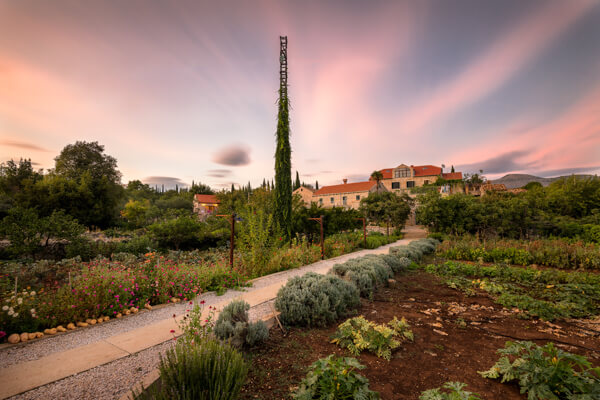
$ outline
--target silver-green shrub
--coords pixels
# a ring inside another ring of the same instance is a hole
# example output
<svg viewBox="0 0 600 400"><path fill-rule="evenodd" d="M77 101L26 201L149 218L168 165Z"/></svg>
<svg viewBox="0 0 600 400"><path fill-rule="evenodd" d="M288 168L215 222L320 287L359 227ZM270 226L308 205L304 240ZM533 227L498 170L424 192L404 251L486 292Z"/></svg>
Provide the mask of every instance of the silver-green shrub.
<svg viewBox="0 0 600 400"><path fill-rule="evenodd" d="M388 254L382 254L384 255L380 255L380 256L387 264L392 270L394 273L398 273L403 271L406 267L401 263L401 259L392 255Z"/></svg>
<svg viewBox="0 0 600 400"><path fill-rule="evenodd" d="M191 346L182 342L167 351L165 357L161 356L160 367L160 384L152 386L139 394L134 391L133 396L136 400L149 399L159 400L176 399L221 400L236 400L247 376L248 368L241 354L228 344L219 342L218 340L205 338L201 343Z"/></svg>
<svg viewBox="0 0 600 400"><path fill-rule="evenodd" d="M336 264L332 269L332 273L341 277L353 283L359 290L361 296L372 299L374 291L378 285L387 284L388 280L393 277L393 272L391 267L380 257L376 255L369 255L362 257L349 260L342 264Z"/></svg>
<svg viewBox="0 0 600 400"><path fill-rule="evenodd" d="M215 336L222 340L228 341L235 347L240 348L245 345L253 346L255 344L268 338L268 330L262 321L253 324L249 323L248 312L250 305L242 300L234 300L226 306L221 312L216 322L214 329Z"/></svg>
<svg viewBox="0 0 600 400"><path fill-rule="evenodd" d="M281 313L280 318L285 325L307 326L325 326L343 317L347 316L360 305L359 291L353 284L333 275L321 275L310 272L302 276L290 279L287 284L279 290L275 303L276 309Z"/></svg>
<svg viewBox="0 0 600 400"><path fill-rule="evenodd" d="M269 336L269 331L266 325L263 321L256 321L258 322L248 324L246 338L246 344L251 347L255 345L263 342L267 340Z"/></svg>

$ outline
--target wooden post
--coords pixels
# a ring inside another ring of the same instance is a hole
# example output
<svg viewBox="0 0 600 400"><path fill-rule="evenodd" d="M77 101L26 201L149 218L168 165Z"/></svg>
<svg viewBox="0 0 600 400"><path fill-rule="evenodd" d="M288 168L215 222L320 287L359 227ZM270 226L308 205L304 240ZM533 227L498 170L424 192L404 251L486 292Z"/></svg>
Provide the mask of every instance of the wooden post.
<svg viewBox="0 0 600 400"><path fill-rule="evenodd" d="M324 260L324 237L323 222L324 216L322 215L318 218L309 218L309 220L313 220L318 222L320 223L320 227L321 251L321 259Z"/></svg>
<svg viewBox="0 0 600 400"><path fill-rule="evenodd" d="M363 234L364 248L367 248L367 244L366 227L366 218L356 218L356 220L361 220L363 225Z"/></svg>

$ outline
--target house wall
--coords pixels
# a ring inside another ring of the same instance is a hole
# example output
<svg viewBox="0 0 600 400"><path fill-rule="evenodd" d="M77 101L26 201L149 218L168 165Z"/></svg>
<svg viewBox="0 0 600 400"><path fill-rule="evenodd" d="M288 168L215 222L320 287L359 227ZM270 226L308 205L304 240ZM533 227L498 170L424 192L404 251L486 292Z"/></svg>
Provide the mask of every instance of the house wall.
<svg viewBox="0 0 600 400"><path fill-rule="evenodd" d="M314 202L313 197L313 193L314 192L309 189L302 187L301 187L292 192L294 193L292 194L299 194L306 206L310 206L311 202Z"/></svg>
<svg viewBox="0 0 600 400"><path fill-rule="evenodd" d="M322 195L315 195L312 197L312 201L325 208L340 207L358 209L360 205L360 200L367 197L370 191L357 191L359 192L339 193L330 194ZM346 204L344 204L343 198L346 197ZM334 201L330 202L333 197ZM359 199L355 198L359 195ZM320 201L322 198L322 204Z"/></svg>
<svg viewBox="0 0 600 400"><path fill-rule="evenodd" d="M411 181L414 182L414 187L419 187L428 184L434 183L438 178L437 174L432 176L405 177L398 178L386 179L381 181L384 186L390 191L397 193L409 193L410 189L407 186L407 182ZM392 189L392 185L393 181L399 183L399 189Z"/></svg>

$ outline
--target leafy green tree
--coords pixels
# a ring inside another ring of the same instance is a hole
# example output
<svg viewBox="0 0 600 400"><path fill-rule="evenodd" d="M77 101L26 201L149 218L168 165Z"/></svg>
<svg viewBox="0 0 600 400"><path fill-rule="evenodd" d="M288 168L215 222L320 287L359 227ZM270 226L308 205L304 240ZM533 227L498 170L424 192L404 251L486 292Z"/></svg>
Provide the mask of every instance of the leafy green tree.
<svg viewBox="0 0 600 400"><path fill-rule="evenodd" d="M383 181L383 175L381 171L373 171L370 177L372 181L373 180L376 181L377 187L377 191L379 194L380 190L380 183L382 179Z"/></svg>
<svg viewBox="0 0 600 400"><path fill-rule="evenodd" d="M150 204L149 200L129 200L121 212L121 216L126 219L130 227L135 228L140 228L146 225L149 217L150 211Z"/></svg>
<svg viewBox="0 0 600 400"><path fill-rule="evenodd" d="M31 203L30 199L32 196L32 190L35 184L43 178L42 171L36 171L34 170L30 159L20 159L18 163L12 160L0 164L0 218L7 215L9 209L15 205L21 205Z"/></svg>
<svg viewBox="0 0 600 400"><path fill-rule="evenodd" d="M65 240L72 242L79 240L85 228L70 216L65 214L62 210L54 211L50 216L40 218L35 209L31 208L14 207L9 210L9 214L2 221L2 225L0 229L0 236L6 238L10 243L8 250L13 257L29 256L33 257L45 247L49 245L51 240Z"/></svg>
<svg viewBox="0 0 600 400"><path fill-rule="evenodd" d="M540 182L534 181L532 181L523 186L524 189L529 190L534 190L538 189L543 188L543 186Z"/></svg>
<svg viewBox="0 0 600 400"><path fill-rule="evenodd" d="M376 223L387 222L398 228L403 228L411 211L411 199L405 194L401 196L391 192L381 192L383 193L372 192L367 197L362 199L359 210L368 220Z"/></svg>
<svg viewBox="0 0 600 400"><path fill-rule="evenodd" d="M54 203L44 204L39 208L48 216L54 210L61 209L88 227L109 227L118 220L119 208L124 191L120 184L121 175L117 168L116 160L111 156L104 154L104 147L96 142L77 142L73 144L67 145L55 159L55 169L36 185L37 199L45 199L49 196L54 198Z"/></svg>
<svg viewBox="0 0 600 400"><path fill-rule="evenodd" d="M179 250L184 248L188 249L198 245L202 236L204 225L195 218L190 216L181 216L176 218L154 223L147 228L152 238L156 240L161 248L172 248Z"/></svg>

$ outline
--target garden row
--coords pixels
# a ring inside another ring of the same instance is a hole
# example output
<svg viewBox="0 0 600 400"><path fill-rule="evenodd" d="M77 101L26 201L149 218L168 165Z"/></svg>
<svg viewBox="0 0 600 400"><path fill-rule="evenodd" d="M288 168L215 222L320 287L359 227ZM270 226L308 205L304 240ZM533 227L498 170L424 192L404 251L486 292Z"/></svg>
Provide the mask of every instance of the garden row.
<svg viewBox="0 0 600 400"><path fill-rule="evenodd" d="M235 269L230 269L226 252L170 252L165 257L152 252L140 257L124 253L113 255L112 260L102 258L88 262L81 262L75 259L54 263L44 261L28 264L13 263L5 264L0 279L1 306L0 313L0 340L16 332L20 339L41 337L43 332L51 334L61 331L67 326L78 327L131 313L138 309L168 302L187 301L206 291L222 292L227 289L245 285L249 278L298 267L318 261L321 257L321 250L319 246L294 241L291 245L278 248L268 253L268 259L262 264L253 263L253 257L242 253L237 253L234 261ZM362 236L357 233L332 235L324 243L326 257L335 257L355 250L363 246ZM373 235L368 237L367 246L377 247L399 238L391 236Z"/></svg>
<svg viewBox="0 0 600 400"><path fill-rule="evenodd" d="M249 324L247 315L248 305L242 302L233 302L222 311L214 325L211 314L206 321L201 321L202 310L197 306L188 314L181 326L183 334L177 341L176 346L161 359L159 381L141 393L134 393L134 397L141 399L194 398L201 399L236 399L248 373L248 366L235 348L248 347L265 339L266 335L260 324ZM423 239L406 246L392 247L389 255L369 255L348 261L334 266L332 273L325 275L310 273L290 279L277 295L275 306L280 313L281 322L289 326L325 326L353 313L360 305L360 296L371 297L377 287L388 284L394 273L400 272L414 262L421 260L422 256L434 252L437 241L432 239ZM398 346L401 340L410 339L411 333L405 320L394 319L386 326L378 326L362 318L356 318L348 321L338 337L340 345L350 348L356 353L368 348L389 359L392 350ZM308 382L315 381L301 387L294 398L326 398L327 393L321 392L322 379L325 375L332 379L330 367L337 368L340 377L347 377L347 381L329 382L328 393L339 396L347 392L370 397L366 379L352 371L359 365L355 359L335 360L331 358L321 361L323 376L308 377ZM367 340L374 340L382 343L371 345L354 344L349 335L355 326L362 330Z"/></svg>
<svg viewBox="0 0 600 400"><path fill-rule="evenodd" d="M161 362L159 382L143 393L137 393L137 399L195 398L204 399L236 399L248 373L249 365L235 348L248 348L266 338L263 328L247 323L247 305L243 303L231 303L223 312L214 326L210 317L207 324L198 324L199 311L186 321L192 329L183 327L184 335ZM323 327L356 313L362 298L372 298L377 288L392 282L394 274L414 267L424 255L435 251L435 241L426 239L404 246L392 248L388 255L370 255L336 265L328 276L309 273L292 279L278 292L276 306L282 322L287 326L312 327ZM565 398L594 399L600 395L600 371L583 357L560 350L551 343L541 346L528 342L507 342L505 348L497 350L501 357L490 369L479 373L484 378L499 379L503 382L517 382L529 399L561 399ZM379 399L380 395L369 388L369 380L358 372L366 368L356 358L330 355L313 363L299 386L290 388L291 397L298 400L325 399ZM331 338L331 342L356 357L364 351L389 361L393 352L403 344L413 341L413 332L405 319L393 317L389 322L378 324L361 316L350 318L340 324ZM421 400L480 399L479 395L466 391L464 383L448 382L441 387L421 392ZM523 283L532 276L517 274L517 269L507 271L484 267L483 276L500 276ZM562 271L555 271L554 281L582 283L577 278ZM543 283L551 282L551 276L542 274L536 279ZM211 338L210 332L225 343ZM592 284L595 276L589 275ZM210 393L205 393L205 388L210 388Z"/></svg>
<svg viewBox="0 0 600 400"><path fill-rule="evenodd" d="M457 260L491 262L497 263L502 262L519 265L530 265L534 264L564 269L579 269L600 270L600 245L580 242L574 242L562 239L545 239L526 241L505 239L481 241L473 236L449 237L438 247L437 255L448 259Z"/></svg>
<svg viewBox="0 0 600 400"><path fill-rule="evenodd" d="M442 264L425 266L425 271L445 278L446 283L451 287L462 290L468 295L474 295L476 290L486 291L497 303L509 308L513 307L519 310L522 317L534 316L547 321L563 318L577 318L588 317L600 314L600 275L576 271L570 272L552 269L538 270L530 268L512 267L504 265L496 265L484 266L449 261Z"/></svg>

